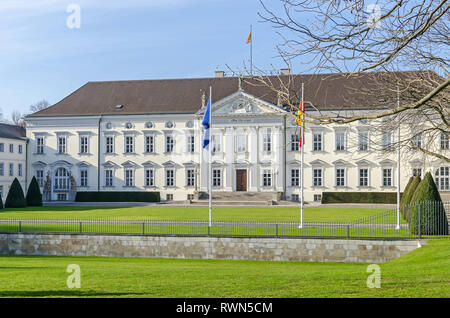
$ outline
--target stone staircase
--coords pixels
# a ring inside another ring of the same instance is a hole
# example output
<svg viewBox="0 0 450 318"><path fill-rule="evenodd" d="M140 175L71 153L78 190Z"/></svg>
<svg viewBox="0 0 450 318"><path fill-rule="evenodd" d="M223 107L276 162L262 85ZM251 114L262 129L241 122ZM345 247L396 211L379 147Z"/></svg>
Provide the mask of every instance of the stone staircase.
<svg viewBox="0 0 450 318"><path fill-rule="evenodd" d="M262 205L260 206L275 205L281 198L281 194L277 192L213 192L213 197L212 197L214 205ZM199 198L190 202L193 204L208 204L209 200L209 195L205 192L199 192L197 196L195 196Z"/></svg>

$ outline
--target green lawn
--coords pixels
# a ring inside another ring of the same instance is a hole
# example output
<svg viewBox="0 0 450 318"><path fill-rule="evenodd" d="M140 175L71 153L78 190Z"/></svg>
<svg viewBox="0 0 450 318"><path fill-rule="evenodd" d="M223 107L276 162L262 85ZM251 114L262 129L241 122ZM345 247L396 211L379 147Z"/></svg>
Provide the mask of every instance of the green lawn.
<svg viewBox="0 0 450 318"><path fill-rule="evenodd" d="M429 245L423 247L396 260L381 265L381 289L369 289L366 285L368 264L342 263L275 262L159 259L131 258L71 257L0 256L0 297L231 297L414 297L450 297L450 239L428 241ZM78 264L81 268L81 289L75 290L66 288L66 269L69 264Z"/></svg>
<svg viewBox="0 0 450 318"><path fill-rule="evenodd" d="M130 207L124 208L110 207L40 207L38 208L8 209L0 210L0 218L5 219L55 219L90 220L96 219L109 220L175 220L179 221L196 220L208 220L208 207ZM213 210L213 219L217 221L250 221L273 222L298 222L300 219L300 208L296 208L240 207L215 207ZM385 210L377 209L341 208L304 208L304 222L347 222L376 214Z"/></svg>

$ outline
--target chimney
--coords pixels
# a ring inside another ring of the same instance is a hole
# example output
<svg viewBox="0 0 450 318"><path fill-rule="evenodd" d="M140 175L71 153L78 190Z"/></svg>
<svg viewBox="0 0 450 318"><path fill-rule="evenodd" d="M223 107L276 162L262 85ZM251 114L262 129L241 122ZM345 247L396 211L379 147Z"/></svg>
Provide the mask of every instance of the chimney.
<svg viewBox="0 0 450 318"><path fill-rule="evenodd" d="M289 68L282 68L284 69L280 69L280 74L283 75L290 75L291 73L291 69Z"/></svg>
<svg viewBox="0 0 450 318"><path fill-rule="evenodd" d="M225 72L223 71L215 71L215 78L221 78L225 77Z"/></svg>

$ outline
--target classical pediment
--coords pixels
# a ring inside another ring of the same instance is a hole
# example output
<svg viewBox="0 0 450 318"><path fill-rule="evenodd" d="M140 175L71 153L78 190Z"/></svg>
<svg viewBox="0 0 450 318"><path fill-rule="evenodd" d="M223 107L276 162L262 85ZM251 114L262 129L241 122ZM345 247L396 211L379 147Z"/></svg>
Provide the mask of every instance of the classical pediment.
<svg viewBox="0 0 450 318"><path fill-rule="evenodd" d="M281 114L286 112L284 110L272 104L255 97L241 90L216 102L212 106L212 114L215 116L231 116L235 115L238 116L255 115L274 114ZM203 108L198 114L203 114L204 110Z"/></svg>

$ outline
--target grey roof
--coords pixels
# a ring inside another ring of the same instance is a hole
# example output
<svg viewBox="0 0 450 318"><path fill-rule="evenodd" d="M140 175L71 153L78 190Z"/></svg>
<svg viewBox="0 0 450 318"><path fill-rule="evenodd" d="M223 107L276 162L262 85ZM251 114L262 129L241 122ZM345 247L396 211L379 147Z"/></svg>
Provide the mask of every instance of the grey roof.
<svg viewBox="0 0 450 318"><path fill-rule="evenodd" d="M26 131L24 127L19 126L0 123L0 137L4 138L13 139L21 139L23 140L26 136Z"/></svg>
<svg viewBox="0 0 450 318"><path fill-rule="evenodd" d="M208 97L210 85L212 87L213 103L239 91L239 77L224 77L222 78L204 78L120 81L89 82L56 104L46 109L30 115L27 117L73 116L127 114L157 114L196 113L202 107L202 94ZM386 104L380 106L380 94L384 95L387 90L383 88L371 98L360 92L375 92L374 86L379 83L389 83L388 78L395 73L377 72L356 75L352 74L320 74L267 76L263 78L272 84L275 88L283 86L288 88L291 96L300 96L301 84L304 83L306 107L311 104L320 109L355 109L381 107L386 107ZM245 77L242 81L242 89L248 93L267 102L277 105L278 101L277 93L266 85L262 85L258 77ZM395 75L408 76L417 72L400 72ZM388 96L387 103L396 101ZM391 86L392 83L383 85Z"/></svg>

